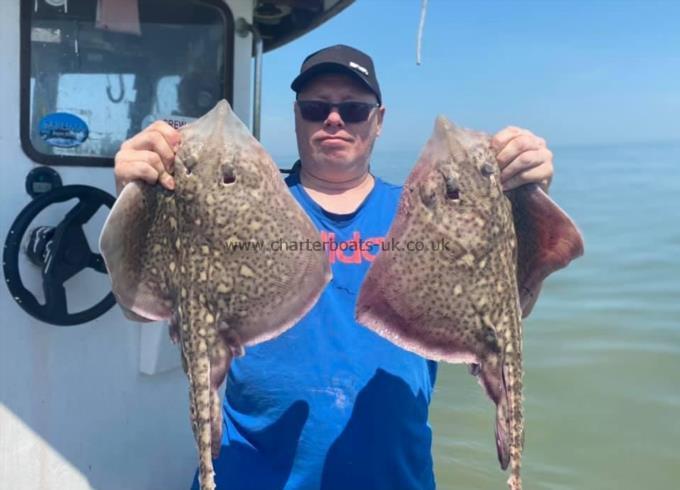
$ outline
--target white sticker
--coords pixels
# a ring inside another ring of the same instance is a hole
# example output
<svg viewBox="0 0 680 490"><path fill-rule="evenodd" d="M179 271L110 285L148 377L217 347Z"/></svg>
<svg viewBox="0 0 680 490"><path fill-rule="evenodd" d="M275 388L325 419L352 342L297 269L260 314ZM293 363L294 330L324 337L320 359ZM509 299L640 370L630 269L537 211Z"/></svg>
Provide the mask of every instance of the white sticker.
<svg viewBox="0 0 680 490"><path fill-rule="evenodd" d="M61 30L57 28L51 28L33 27L31 30L31 42L56 43L61 43Z"/></svg>
<svg viewBox="0 0 680 490"><path fill-rule="evenodd" d="M197 119L197 118L190 117L178 115L168 115L170 116L154 114L150 114L144 118L142 122L142 129L147 127L157 120L162 120L166 122L171 126L176 129L178 129L187 124Z"/></svg>

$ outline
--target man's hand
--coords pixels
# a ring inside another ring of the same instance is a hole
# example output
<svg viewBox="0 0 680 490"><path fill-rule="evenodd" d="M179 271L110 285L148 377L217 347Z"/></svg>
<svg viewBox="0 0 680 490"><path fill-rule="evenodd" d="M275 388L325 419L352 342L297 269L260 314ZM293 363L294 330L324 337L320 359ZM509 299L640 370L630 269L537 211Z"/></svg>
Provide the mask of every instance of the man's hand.
<svg viewBox="0 0 680 490"><path fill-rule="evenodd" d="M504 190L509 190L528 183L536 183L547 192L553 175L553 154L547 147L544 139L537 136L528 130L516 127L510 126L500 131L492 138L491 145L501 170L501 181Z"/></svg>
<svg viewBox="0 0 680 490"><path fill-rule="evenodd" d="M174 190L175 182L171 175L174 169L174 157L181 140L180 133L165 122L158 120L122 144L120 150L116 153L114 171L117 193L119 193L128 182L135 180L142 180L151 184L158 182L164 187L170 190Z"/></svg>

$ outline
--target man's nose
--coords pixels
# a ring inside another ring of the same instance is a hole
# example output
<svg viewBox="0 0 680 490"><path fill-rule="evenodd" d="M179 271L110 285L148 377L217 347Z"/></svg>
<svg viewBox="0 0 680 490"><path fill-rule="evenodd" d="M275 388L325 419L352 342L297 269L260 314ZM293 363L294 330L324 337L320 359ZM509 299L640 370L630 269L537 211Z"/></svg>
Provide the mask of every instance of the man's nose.
<svg viewBox="0 0 680 490"><path fill-rule="evenodd" d="M337 107L332 107L325 121L325 126L344 126L344 122L340 115Z"/></svg>

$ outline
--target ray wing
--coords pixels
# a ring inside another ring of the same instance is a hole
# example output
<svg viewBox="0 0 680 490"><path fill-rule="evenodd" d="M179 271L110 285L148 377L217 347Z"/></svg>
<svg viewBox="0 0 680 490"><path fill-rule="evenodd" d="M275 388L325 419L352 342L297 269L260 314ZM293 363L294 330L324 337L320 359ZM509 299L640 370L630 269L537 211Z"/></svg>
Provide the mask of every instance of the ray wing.
<svg viewBox="0 0 680 490"><path fill-rule="evenodd" d="M105 223L100 238L100 249L110 275L114 294L126 313L134 319L148 321L170 319L172 312L172 303L170 278L166 271L169 263L173 261L175 252L170 243L170 239L173 235L170 224L171 211L168 207L168 201L162 198L163 192L152 186L139 182L131 182L125 186L115 203Z"/></svg>

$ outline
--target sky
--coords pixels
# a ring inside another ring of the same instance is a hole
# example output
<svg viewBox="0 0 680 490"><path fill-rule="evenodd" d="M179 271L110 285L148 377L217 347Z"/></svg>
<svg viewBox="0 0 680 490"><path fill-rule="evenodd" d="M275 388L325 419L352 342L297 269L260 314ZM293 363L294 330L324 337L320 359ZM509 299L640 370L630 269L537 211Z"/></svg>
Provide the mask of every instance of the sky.
<svg viewBox="0 0 680 490"><path fill-rule="evenodd" d="M359 0L314 31L264 56L262 141L273 155L296 156L292 104L295 97L289 86L305 56L323 47L339 43L352 45L368 53L374 60L387 112L383 132L376 146L376 152L409 151L422 147L431 133L436 115L443 114L458 125L493 133L509 125L524 127L547 139L551 146L612 144L680 140L680 1L508 1L430 0L423 34L422 65L416 65L416 42L421 0Z"/></svg>

